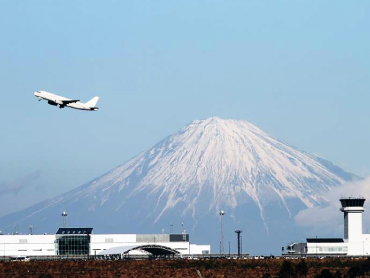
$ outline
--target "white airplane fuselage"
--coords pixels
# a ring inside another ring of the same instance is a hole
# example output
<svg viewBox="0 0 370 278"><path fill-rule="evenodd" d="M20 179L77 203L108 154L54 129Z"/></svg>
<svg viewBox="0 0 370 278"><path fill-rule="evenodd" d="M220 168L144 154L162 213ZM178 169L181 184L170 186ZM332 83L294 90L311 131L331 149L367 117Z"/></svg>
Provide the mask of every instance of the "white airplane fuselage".
<svg viewBox="0 0 370 278"><path fill-rule="evenodd" d="M43 91L38 91L33 93L39 99L39 101L44 100L48 101L48 104L55 106L59 106L59 108L63 108L66 106L74 109L83 110L94 111L98 110L98 106L97 108L96 105L99 99L97 96L92 99L86 103L82 103L78 100L74 100L70 99L54 94Z"/></svg>

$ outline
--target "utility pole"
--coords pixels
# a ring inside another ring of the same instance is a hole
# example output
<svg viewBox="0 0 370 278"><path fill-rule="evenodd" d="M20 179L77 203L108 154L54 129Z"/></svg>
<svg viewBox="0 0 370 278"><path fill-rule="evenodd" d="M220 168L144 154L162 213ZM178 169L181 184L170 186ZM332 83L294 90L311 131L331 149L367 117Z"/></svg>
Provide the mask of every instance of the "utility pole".
<svg viewBox="0 0 370 278"><path fill-rule="evenodd" d="M240 242L241 248L241 257L243 253L242 248L243 250L242 237L243 236L240 236L240 240L241 244Z"/></svg>
<svg viewBox="0 0 370 278"><path fill-rule="evenodd" d="M224 237L223 230L223 217L225 214L225 212L221 210L219 213L219 214L221 217L221 246L220 250L221 249L220 253L223 254L224 252L224 248L223 241Z"/></svg>
<svg viewBox="0 0 370 278"><path fill-rule="evenodd" d="M235 233L237 233L237 237L238 251L238 258L240 258L241 252L241 244L240 239L241 241L241 235L239 235L243 232L240 230L236 230Z"/></svg>

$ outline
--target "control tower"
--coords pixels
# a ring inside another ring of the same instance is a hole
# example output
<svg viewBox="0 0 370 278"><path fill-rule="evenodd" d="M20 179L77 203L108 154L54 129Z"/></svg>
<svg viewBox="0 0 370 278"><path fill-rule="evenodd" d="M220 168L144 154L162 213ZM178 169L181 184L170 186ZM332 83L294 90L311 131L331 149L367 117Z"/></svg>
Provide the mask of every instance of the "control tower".
<svg viewBox="0 0 370 278"><path fill-rule="evenodd" d="M362 214L364 211L363 205L364 207L365 198L356 198L350 197L348 198L341 198L340 200L342 207L340 210L344 213L344 239L348 241L348 243L355 243L362 241Z"/></svg>

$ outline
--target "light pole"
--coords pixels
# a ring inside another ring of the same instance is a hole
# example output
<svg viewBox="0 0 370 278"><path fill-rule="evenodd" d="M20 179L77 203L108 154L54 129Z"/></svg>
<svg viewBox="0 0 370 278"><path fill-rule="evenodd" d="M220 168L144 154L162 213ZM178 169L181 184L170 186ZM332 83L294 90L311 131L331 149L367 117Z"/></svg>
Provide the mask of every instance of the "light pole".
<svg viewBox="0 0 370 278"><path fill-rule="evenodd" d="M220 253L223 254L224 250L223 239L224 236L223 231L223 217L225 214L225 213L222 209L219 213L219 214L221 217L221 249L220 247L221 251Z"/></svg>
<svg viewBox="0 0 370 278"><path fill-rule="evenodd" d="M184 224L182 221L182 229L183 241L186 241L186 230L184 228Z"/></svg>
<svg viewBox="0 0 370 278"><path fill-rule="evenodd" d="M62 215L63 219L63 228L66 228L67 224L66 222L67 212L63 211L61 215Z"/></svg>

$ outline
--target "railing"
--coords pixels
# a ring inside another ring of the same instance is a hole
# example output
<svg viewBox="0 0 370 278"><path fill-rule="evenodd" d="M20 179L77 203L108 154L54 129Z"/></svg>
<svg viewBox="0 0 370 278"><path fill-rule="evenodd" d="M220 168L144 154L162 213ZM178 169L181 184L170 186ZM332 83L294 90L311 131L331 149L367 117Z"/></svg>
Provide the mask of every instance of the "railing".
<svg viewBox="0 0 370 278"><path fill-rule="evenodd" d="M84 260L180 260L184 259L189 260L195 260L218 259L247 259L262 258L262 256L249 256L248 254L244 254L239 257L238 258L238 254L204 254L190 255L186 254L178 255L172 255L170 254L153 256L155 255L140 255L118 254L112 254L108 255L65 255L43 256L27 256L32 261L62 261L67 260L71 261ZM0 261L10 261L19 256L0 256Z"/></svg>

